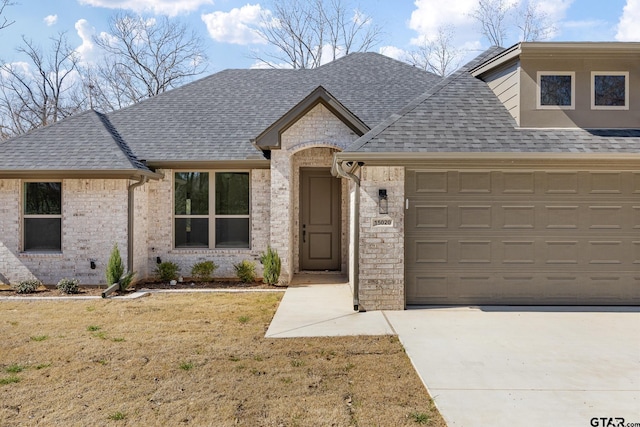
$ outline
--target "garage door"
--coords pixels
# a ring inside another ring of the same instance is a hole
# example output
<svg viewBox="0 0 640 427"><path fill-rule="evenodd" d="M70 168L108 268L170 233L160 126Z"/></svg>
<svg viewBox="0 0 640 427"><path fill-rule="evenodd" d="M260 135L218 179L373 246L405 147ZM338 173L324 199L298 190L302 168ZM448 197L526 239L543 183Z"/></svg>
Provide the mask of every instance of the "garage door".
<svg viewBox="0 0 640 427"><path fill-rule="evenodd" d="M406 297L408 304L628 305L640 303L640 173L627 172L517 171L453 171L407 170L405 188L408 206L405 218L405 251Z"/></svg>

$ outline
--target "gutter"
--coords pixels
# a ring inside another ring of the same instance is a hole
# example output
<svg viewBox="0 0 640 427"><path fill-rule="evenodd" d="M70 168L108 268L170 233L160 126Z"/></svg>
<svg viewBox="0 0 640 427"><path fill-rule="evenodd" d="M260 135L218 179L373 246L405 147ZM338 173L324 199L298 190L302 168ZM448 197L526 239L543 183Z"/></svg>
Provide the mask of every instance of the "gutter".
<svg viewBox="0 0 640 427"><path fill-rule="evenodd" d="M356 168L362 167L365 164L361 162L339 162L334 160L333 169L334 172L341 177L351 179L355 184L355 198L353 207L354 215L354 222L353 226L354 230L354 247L353 284L353 303L354 311L360 311L359 300L359 252L360 220L359 216L360 196L360 178L353 173ZM348 172L343 168L343 163L347 164L350 168Z"/></svg>

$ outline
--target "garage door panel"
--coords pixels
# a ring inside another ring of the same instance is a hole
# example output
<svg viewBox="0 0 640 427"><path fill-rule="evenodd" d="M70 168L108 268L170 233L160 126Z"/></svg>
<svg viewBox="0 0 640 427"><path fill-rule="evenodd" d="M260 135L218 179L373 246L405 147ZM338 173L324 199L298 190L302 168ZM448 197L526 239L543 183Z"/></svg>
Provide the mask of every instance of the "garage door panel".
<svg viewBox="0 0 640 427"><path fill-rule="evenodd" d="M637 236L640 228L640 205L634 195L640 184L640 174L618 173L562 172L509 171L505 172L450 172L424 173L408 171L406 189L409 200L405 230L407 302L421 304L619 304L640 303L640 240ZM412 173L422 176L419 194L411 190ZM437 184L428 184L432 177Z"/></svg>

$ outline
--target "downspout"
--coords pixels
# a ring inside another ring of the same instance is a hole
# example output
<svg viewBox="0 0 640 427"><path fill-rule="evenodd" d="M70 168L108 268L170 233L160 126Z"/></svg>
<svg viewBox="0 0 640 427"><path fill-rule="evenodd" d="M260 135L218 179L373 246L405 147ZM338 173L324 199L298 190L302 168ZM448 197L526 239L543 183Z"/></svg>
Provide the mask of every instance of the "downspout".
<svg viewBox="0 0 640 427"><path fill-rule="evenodd" d="M129 272L132 272L134 267L133 262L134 240L134 193L135 189L143 185L148 181L148 177L144 176L139 181L129 185L128 190L128 225L127 248L127 268Z"/></svg>
<svg viewBox="0 0 640 427"><path fill-rule="evenodd" d="M136 188L143 185L148 181L148 177L145 176L140 178L140 180L128 186L128 220L127 243L127 272L133 272L133 248L134 240L133 242L134 230L134 192ZM105 298L118 289L120 283L116 283L112 284L108 284L108 288L102 292L102 298Z"/></svg>
<svg viewBox="0 0 640 427"><path fill-rule="evenodd" d="M353 288L353 303L354 311L359 311L359 253L360 219L359 215L360 195L360 178L353 173L357 167L361 167L364 163L359 162L351 167L349 172L345 171L341 162L335 162L335 170L340 177L350 179L355 183L354 212L354 243Z"/></svg>

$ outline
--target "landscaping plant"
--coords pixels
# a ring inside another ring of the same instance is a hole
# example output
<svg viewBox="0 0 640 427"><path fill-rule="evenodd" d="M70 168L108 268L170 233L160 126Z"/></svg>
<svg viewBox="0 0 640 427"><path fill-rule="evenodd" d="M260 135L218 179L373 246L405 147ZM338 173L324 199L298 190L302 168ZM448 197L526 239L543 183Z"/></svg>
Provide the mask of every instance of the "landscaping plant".
<svg viewBox="0 0 640 427"><path fill-rule="evenodd" d="M13 286L14 289L17 293L22 294L34 293L38 287L43 284L38 280L24 280Z"/></svg>
<svg viewBox="0 0 640 427"><path fill-rule="evenodd" d="M79 279L71 279L63 278L56 285L57 289L63 293L68 294L75 294L79 292Z"/></svg>
<svg viewBox="0 0 640 427"><path fill-rule="evenodd" d="M238 264L234 264L234 268L236 272L237 277L241 280L242 283L251 283L256 280L255 263L247 260L244 260Z"/></svg>
<svg viewBox="0 0 640 427"><path fill-rule="evenodd" d="M213 273L218 267L213 261L205 261L199 262L194 264L191 270L191 273L193 277L200 281L211 281Z"/></svg>
<svg viewBox="0 0 640 427"><path fill-rule="evenodd" d="M267 251L261 254L260 260L263 265L263 282L267 284L274 285L278 283L281 270L281 260L276 250L275 250L268 246Z"/></svg>
<svg viewBox="0 0 640 427"><path fill-rule="evenodd" d="M180 271L180 267L176 264L172 262L166 261L157 265L155 272L158 279L164 282L168 282L172 280L176 280L178 277L178 272Z"/></svg>
<svg viewBox="0 0 640 427"><path fill-rule="evenodd" d="M118 282L124 273L124 268L120 254L117 244L115 244L110 255L105 274L108 287Z"/></svg>

